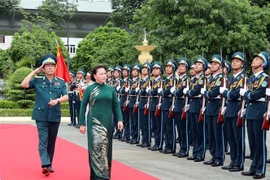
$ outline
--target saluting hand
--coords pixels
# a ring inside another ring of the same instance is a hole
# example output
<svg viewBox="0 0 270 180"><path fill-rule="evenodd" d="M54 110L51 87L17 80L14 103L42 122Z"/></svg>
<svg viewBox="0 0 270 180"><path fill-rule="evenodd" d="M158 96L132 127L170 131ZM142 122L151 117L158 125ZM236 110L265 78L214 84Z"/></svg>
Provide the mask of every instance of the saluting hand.
<svg viewBox="0 0 270 180"><path fill-rule="evenodd" d="M43 71L43 66L45 65L41 65L41 66L34 70L35 74L38 74L42 69Z"/></svg>
<svg viewBox="0 0 270 180"><path fill-rule="evenodd" d="M119 121L118 124L118 130L121 131L122 131L124 126L122 121Z"/></svg>

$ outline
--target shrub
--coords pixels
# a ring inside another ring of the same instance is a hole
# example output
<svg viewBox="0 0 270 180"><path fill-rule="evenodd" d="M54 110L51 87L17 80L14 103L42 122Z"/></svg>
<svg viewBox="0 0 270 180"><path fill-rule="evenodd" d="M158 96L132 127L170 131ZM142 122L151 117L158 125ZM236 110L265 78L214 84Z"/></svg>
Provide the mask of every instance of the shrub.
<svg viewBox="0 0 270 180"><path fill-rule="evenodd" d="M0 108L9 109L13 109L17 108L17 104L15 102L6 100L0 100Z"/></svg>
<svg viewBox="0 0 270 180"><path fill-rule="evenodd" d="M24 109L31 108L33 106L34 102L31 100L20 100L18 101L17 102L17 103L19 107Z"/></svg>

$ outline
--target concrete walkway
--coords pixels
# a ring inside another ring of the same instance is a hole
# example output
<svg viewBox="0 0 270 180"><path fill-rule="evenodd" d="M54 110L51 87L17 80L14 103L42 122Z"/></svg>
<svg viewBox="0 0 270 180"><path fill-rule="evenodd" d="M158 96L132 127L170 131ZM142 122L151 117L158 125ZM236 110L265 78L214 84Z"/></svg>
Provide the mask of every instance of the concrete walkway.
<svg viewBox="0 0 270 180"><path fill-rule="evenodd" d="M113 159L137 169L154 176L163 180L197 180L201 179L230 180L243 180L254 179L251 177L245 177L240 174L240 172L233 173L223 170L219 167L204 166L202 162L197 163L183 159L176 158L171 155L165 155L158 152L153 152L143 148L136 147L136 146L121 142L117 140L113 140ZM85 148L87 148L87 139L86 135L80 134L78 129L67 125L69 122L69 118L62 118L62 122L60 126L59 133L59 137L67 140ZM12 123L16 124L20 123L29 124L35 125L34 121L32 121L30 117L0 117L0 123ZM270 179L270 165L268 163L266 173L266 179ZM248 170L252 160L246 159L245 166L245 170ZM267 137L268 136L267 144L270 148L270 134L268 131ZM230 159L228 155L226 155L225 165L228 165ZM207 151L206 157L205 161L210 159L209 151ZM70 155L72 156L76 156L76 152L71 152ZM249 150L247 145L246 153L249 154ZM190 155L192 151L192 147L190 153Z"/></svg>

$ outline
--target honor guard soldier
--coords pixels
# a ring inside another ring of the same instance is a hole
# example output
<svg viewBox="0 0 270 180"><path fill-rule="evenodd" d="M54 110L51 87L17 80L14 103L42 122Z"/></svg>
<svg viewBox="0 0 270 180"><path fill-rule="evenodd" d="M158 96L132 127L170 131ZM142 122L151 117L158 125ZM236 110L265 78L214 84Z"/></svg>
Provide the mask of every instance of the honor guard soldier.
<svg viewBox="0 0 270 180"><path fill-rule="evenodd" d="M142 75L141 79L139 95L140 100L139 101L139 118L141 126L142 135L142 139L141 144L139 144L136 146L143 147L150 147L151 143L151 126L150 122L149 113L148 114L146 113L149 107L149 103L150 97L148 97L146 90L147 88L151 87L151 83L149 75L151 71L151 64L147 62L142 65L141 74Z"/></svg>
<svg viewBox="0 0 270 180"><path fill-rule="evenodd" d="M204 122L199 120L200 111L202 106L202 97L200 93L200 91L203 85L204 79L204 72L206 71L208 62L207 61L204 57L198 56L200 57L197 57L194 63L194 70L196 74L191 80L190 84L190 88L184 88L183 93L187 95L189 99L190 104L189 106L189 110L188 119L191 125L192 136L193 142L193 151L192 156L188 157L187 160L193 160L196 162L200 162L204 160L205 156L205 143Z"/></svg>
<svg viewBox="0 0 270 180"><path fill-rule="evenodd" d="M54 73L55 73L56 65L57 60L55 55L51 54L46 54L41 59L41 66L33 71L23 80L21 84L23 88L28 89L35 89L36 97L34 107L32 114L32 119L36 121L36 124L38 132L39 143L38 148L41 161L42 173L47 176L54 172L52 167L56 140L61 119L61 102L64 102L68 100L67 90L65 82L61 79L56 77ZM43 76L35 76L35 74L38 74L42 69L46 75Z"/></svg>
<svg viewBox="0 0 270 180"><path fill-rule="evenodd" d="M132 78L130 82L130 88L128 98L129 96L128 105L129 115L131 126L131 137L132 137L129 143L132 144L139 144L140 138L140 122L138 119L138 110L134 111L134 106L137 106L139 102L137 96L139 92L140 82L139 76L141 69L140 65L138 64L136 64L132 66ZM135 108L136 110L136 107Z"/></svg>
<svg viewBox="0 0 270 180"><path fill-rule="evenodd" d="M120 66L116 66L114 69L113 74L114 78L112 80L112 86L114 86L119 100L120 100L120 96L121 86L122 81L121 77L122 71L122 67ZM115 116L113 114L112 118L113 116L113 122L114 132L113 139L121 139L122 137L122 132L119 131L117 127L117 120ZM120 102L121 108L122 106ZM111 69L112 71L112 68Z"/></svg>
<svg viewBox="0 0 270 180"><path fill-rule="evenodd" d="M265 100L266 94L266 90L268 83L268 75L262 71L267 67L268 53L264 51L254 56L251 66L252 67L253 75L250 76L247 82L248 90L241 88L240 91L240 95L243 96L246 101L247 99L246 115L248 136L250 143L257 146L252 150L254 150L253 159L249 171L242 172L242 175L249 176L253 176L254 179L260 179L265 177L266 169L266 162L267 158L266 153L267 149L266 148L266 130L262 129L262 126L264 118L264 114L266 111L266 104Z"/></svg>
<svg viewBox="0 0 270 180"><path fill-rule="evenodd" d="M204 95L207 100L206 107L205 112L204 110L205 118L205 122L206 120L208 125L209 147L210 153L212 157L209 161L204 162L205 165L210 165L214 167L217 166L222 166L224 162L225 158L224 146L224 142L223 121L222 123L218 121L218 117L221 106L220 107L221 101L221 99L219 89L221 85L223 76L222 75L221 70L222 72L222 60L220 55L216 54L217 55L213 55L210 61L211 65L211 69L212 73L207 89L202 88L201 90L201 94Z"/></svg>
<svg viewBox="0 0 270 180"><path fill-rule="evenodd" d="M74 93L74 89L76 88L76 82L75 75L73 71L70 71L71 81L69 83L68 99L69 105L70 116L71 122L67 125L70 126L76 126L76 121L75 104L75 97L76 97Z"/></svg>
<svg viewBox="0 0 270 180"><path fill-rule="evenodd" d="M161 120L163 128L161 131L161 137L165 135L165 146L164 150L161 150L162 153L167 154L175 153L176 147L176 139L175 126L175 122L173 118L169 116L169 112L170 108L172 105L172 95L170 91L170 90L174 85L175 87L175 82L174 73L176 69L176 63L174 60L170 59L166 61L165 68L166 78L164 82L164 87L158 89L158 93L160 93L162 97L161 112Z"/></svg>
<svg viewBox="0 0 270 180"><path fill-rule="evenodd" d="M161 88L162 88L163 84L162 83L161 74L163 73L162 68L162 66L160 62L154 62L152 65L152 71L153 77L152 86L147 88L146 90L150 96L149 110L151 123L152 123L152 132L154 135L155 142L153 146L152 147L148 147L148 150L157 151L162 150L163 140L163 136L161 136L162 125L161 121L161 117L159 113L155 113L157 108L160 104L159 100L161 99L158 95L158 89Z"/></svg>
<svg viewBox="0 0 270 180"><path fill-rule="evenodd" d="M182 119L182 113L186 113L187 112L182 112L183 110L185 111L184 106L188 104L185 103L188 102L188 98L184 96L183 89L189 85L189 79L186 73L189 70L190 64L189 60L185 57L181 57L178 61L178 68L177 72L179 76L178 81L177 79L176 85L171 88L171 92L174 96L175 100L174 106L173 104L174 119L176 123L178 135L179 143L180 147L179 152L173 154L173 156L178 156L176 157L182 158L187 157L189 153L188 134L188 123L187 119Z"/></svg>
<svg viewBox="0 0 270 180"><path fill-rule="evenodd" d="M245 58L243 53L239 52L235 52L232 56L232 65L233 75L228 78L228 88L224 87L220 87L220 92L222 96L226 98L227 101L226 106L226 110L224 114L225 119L224 121L224 125L227 130L227 137L230 147L230 157L231 161L229 165L221 167L223 169L232 172L242 171L244 168L245 145L245 125L237 126L238 113L240 110L241 105L240 96L239 92L243 85L244 78L244 74L242 70L244 68L244 64ZM230 65L228 69L230 72Z"/></svg>
<svg viewBox="0 0 270 180"><path fill-rule="evenodd" d="M113 86L113 77L114 67L113 66L109 66L107 70L107 74L106 72L107 76L107 77L106 84L107 84L111 86Z"/></svg>
<svg viewBox="0 0 270 180"><path fill-rule="evenodd" d="M124 135L122 139L120 140L123 142L128 142L130 141L131 133L131 125L129 116L128 105L127 103L128 99L128 95L130 83L130 81L129 77L131 69L130 65L126 64L124 65L123 66L122 74L123 78L122 81L120 83L120 104L123 118L124 122Z"/></svg>
<svg viewBox="0 0 270 180"><path fill-rule="evenodd" d="M191 124L189 120L189 117L191 116L187 116L187 119L189 123L188 124L188 135L189 139L188 137L189 145L192 146L193 146L193 137L192 133ZM196 75L194 70L194 66L196 65L192 64L191 64L189 72L190 76L190 80L191 79L189 83L193 81ZM188 114L191 112L187 110ZM188 97L187 98L190 100Z"/></svg>

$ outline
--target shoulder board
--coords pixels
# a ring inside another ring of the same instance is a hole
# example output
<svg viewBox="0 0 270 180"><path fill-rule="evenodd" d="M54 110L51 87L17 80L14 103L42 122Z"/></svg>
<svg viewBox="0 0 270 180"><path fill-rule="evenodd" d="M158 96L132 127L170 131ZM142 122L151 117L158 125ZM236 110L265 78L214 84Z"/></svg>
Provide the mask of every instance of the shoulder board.
<svg viewBox="0 0 270 180"><path fill-rule="evenodd" d="M221 78L222 78L222 74L219 74L218 77Z"/></svg>
<svg viewBox="0 0 270 180"><path fill-rule="evenodd" d="M35 76L35 78L43 78L45 76Z"/></svg>
<svg viewBox="0 0 270 180"><path fill-rule="evenodd" d="M267 77L269 76L265 73L261 74L265 77Z"/></svg>
<svg viewBox="0 0 270 180"><path fill-rule="evenodd" d="M64 81L64 79L59 77L54 77L57 79L55 80L60 80Z"/></svg>

